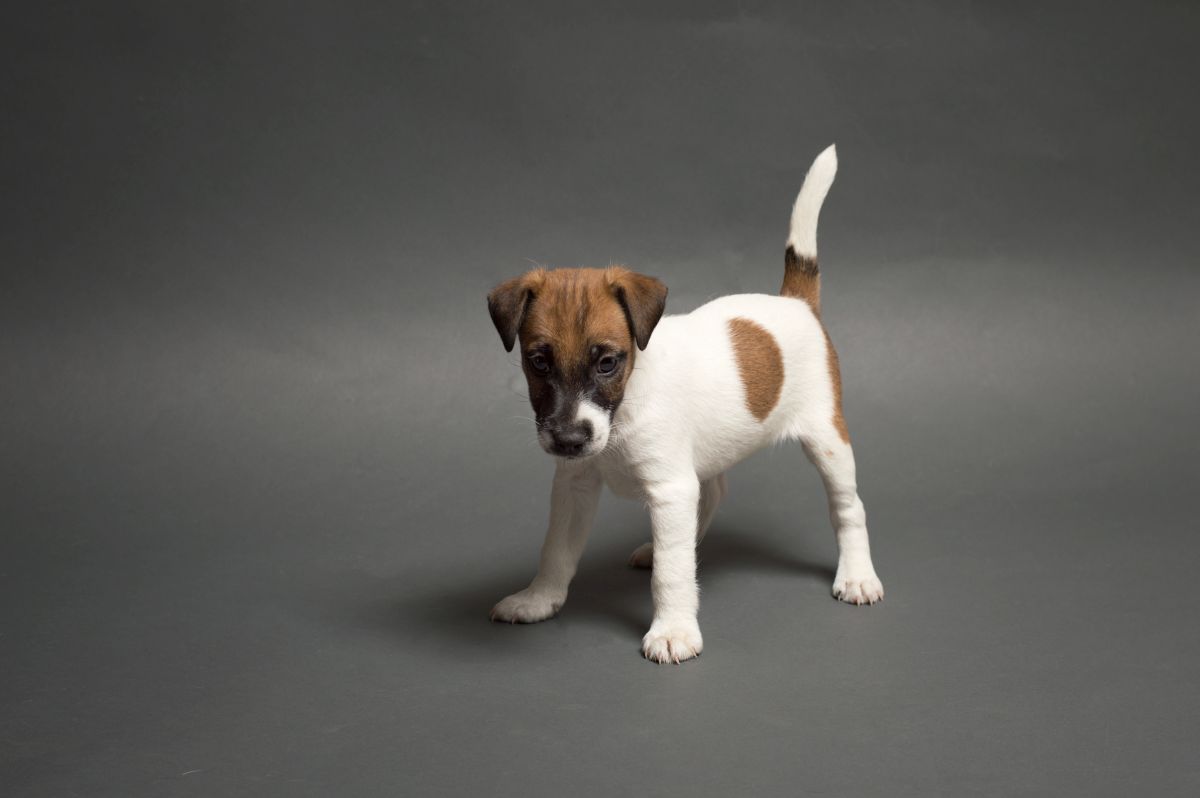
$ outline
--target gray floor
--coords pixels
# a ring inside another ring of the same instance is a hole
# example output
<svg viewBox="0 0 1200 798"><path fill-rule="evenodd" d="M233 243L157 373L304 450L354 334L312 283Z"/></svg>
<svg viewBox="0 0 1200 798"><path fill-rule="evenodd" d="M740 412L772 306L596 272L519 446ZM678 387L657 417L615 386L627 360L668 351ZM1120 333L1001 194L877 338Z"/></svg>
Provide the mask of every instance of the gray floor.
<svg viewBox="0 0 1200 798"><path fill-rule="evenodd" d="M339 8L149 4L84 12L48 6L6 25L0 325L0 791L6 796L515 795L1194 795L1200 792L1200 545L1195 517L1200 286L1200 113L1193 98L1200 16L1192 4L971 5L944 3L566 11L557 5ZM651 615L647 575L623 564L649 531L642 509L608 497L567 607L555 621L525 628L489 624L488 608L531 577L546 515L550 460L537 450L517 374L483 311L486 289L535 261L557 265L625 263L666 280L675 313L723 293L777 289L788 209L809 160L836 140L843 167L821 220L825 318L842 355L849 418L886 602L870 609L841 605L828 596L836 554L816 476L795 447L764 452L739 467L702 554L704 656L677 668L648 664L637 649Z"/></svg>

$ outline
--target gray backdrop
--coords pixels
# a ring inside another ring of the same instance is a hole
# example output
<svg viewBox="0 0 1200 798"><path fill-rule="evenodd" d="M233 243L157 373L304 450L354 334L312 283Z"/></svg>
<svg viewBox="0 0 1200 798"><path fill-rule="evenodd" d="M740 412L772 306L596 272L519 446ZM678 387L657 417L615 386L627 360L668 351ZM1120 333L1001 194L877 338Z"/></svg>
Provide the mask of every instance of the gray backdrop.
<svg viewBox="0 0 1200 798"><path fill-rule="evenodd" d="M625 4L150 4L12 12L3 29L0 324L0 791L9 796L985 794L1194 795L1200 788L1200 602L1196 524L1200 210L1197 194L1200 7L1193 3ZM704 656L680 667L652 666L638 652L651 612L647 575L623 566L649 529L642 508L607 497L570 601L557 620L529 628L489 624L490 605L531 578L543 532L552 461L537 449L514 359L504 353L484 310L485 291L535 262L556 265L623 263L666 280L674 313L726 292L777 290L789 208L812 156L836 140L842 165L820 224L826 321L843 357L846 404L886 602L868 610L829 598L835 548L817 478L796 447L763 452L731 473L731 494L702 550Z"/></svg>

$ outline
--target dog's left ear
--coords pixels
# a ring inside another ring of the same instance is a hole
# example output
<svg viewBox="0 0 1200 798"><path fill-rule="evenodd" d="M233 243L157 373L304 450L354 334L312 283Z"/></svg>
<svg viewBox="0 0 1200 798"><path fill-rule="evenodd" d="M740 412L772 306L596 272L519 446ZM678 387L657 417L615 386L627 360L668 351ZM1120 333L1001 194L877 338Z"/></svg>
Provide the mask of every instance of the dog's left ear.
<svg viewBox="0 0 1200 798"><path fill-rule="evenodd" d="M668 290L666 285L657 279L625 270L621 270L612 277L611 285L617 299L624 309L630 329L639 350L644 350L648 344L651 334L661 318L664 311Z"/></svg>

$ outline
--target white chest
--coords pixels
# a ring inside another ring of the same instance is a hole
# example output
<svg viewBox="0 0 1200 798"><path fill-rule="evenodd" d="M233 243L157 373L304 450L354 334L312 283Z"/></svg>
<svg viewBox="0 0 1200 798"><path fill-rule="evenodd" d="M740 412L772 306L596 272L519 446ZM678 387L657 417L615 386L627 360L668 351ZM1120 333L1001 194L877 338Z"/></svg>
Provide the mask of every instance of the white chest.
<svg viewBox="0 0 1200 798"><path fill-rule="evenodd" d="M617 454L605 452L598 464L605 483L614 495L625 499L640 500L645 499L645 493L641 481L627 462Z"/></svg>

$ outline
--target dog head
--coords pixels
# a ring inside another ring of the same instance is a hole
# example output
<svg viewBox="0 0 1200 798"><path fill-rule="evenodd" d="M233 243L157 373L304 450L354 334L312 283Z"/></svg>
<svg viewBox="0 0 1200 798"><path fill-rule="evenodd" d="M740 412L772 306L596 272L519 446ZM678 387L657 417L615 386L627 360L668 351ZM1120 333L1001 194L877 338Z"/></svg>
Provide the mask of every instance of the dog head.
<svg viewBox="0 0 1200 798"><path fill-rule="evenodd" d="M601 452L608 442L612 418L623 398L637 350L645 349L665 307L667 287L656 279L617 266L604 269L537 269L497 286L488 296L489 313L508 352L519 342L521 359L536 417L539 444L549 453L561 457L587 457Z"/></svg>

